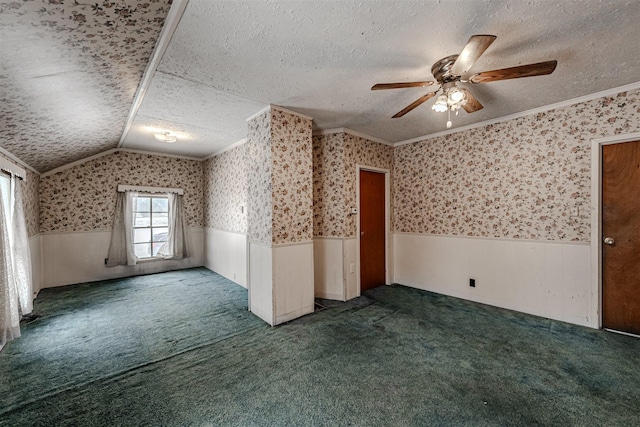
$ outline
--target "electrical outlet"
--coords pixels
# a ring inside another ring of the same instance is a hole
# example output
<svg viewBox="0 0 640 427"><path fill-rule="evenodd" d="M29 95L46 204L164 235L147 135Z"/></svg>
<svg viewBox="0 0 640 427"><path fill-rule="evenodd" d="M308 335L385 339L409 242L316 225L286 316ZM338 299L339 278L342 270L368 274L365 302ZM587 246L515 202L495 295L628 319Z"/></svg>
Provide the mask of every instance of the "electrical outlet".
<svg viewBox="0 0 640 427"><path fill-rule="evenodd" d="M108 258L105 258L104 260L104 264L107 265L108 261Z"/></svg>
<svg viewBox="0 0 640 427"><path fill-rule="evenodd" d="M234 271L233 275L233 279L236 280L236 274Z"/></svg>
<svg viewBox="0 0 640 427"><path fill-rule="evenodd" d="M349 267L350 273L354 273L355 271L355 267L354 263L350 263L350 266Z"/></svg>
<svg viewBox="0 0 640 427"><path fill-rule="evenodd" d="M476 285L475 283L475 279L471 278L469 280L469 285L470 287L474 287L474 289Z"/></svg>

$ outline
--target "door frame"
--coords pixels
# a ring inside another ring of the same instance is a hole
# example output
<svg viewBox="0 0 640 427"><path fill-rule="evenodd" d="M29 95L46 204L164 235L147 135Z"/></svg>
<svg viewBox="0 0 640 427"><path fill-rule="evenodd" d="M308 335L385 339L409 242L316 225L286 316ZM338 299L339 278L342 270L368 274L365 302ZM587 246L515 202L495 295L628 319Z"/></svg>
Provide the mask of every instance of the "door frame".
<svg viewBox="0 0 640 427"><path fill-rule="evenodd" d="M591 234L590 251L591 255L590 270L591 284L590 311L597 320L597 328L602 330L603 324L602 301L603 296L602 275L602 164L602 146L640 140L640 132L631 133L593 139L591 141Z"/></svg>
<svg viewBox="0 0 640 427"><path fill-rule="evenodd" d="M356 272L357 296L361 296L361 285L360 250L360 170L379 173L385 174L385 285L391 284L392 271L391 270L391 257L390 257L392 246L390 238L390 170L358 164L356 164L356 206L357 210L356 219L356 239L357 243L356 258Z"/></svg>

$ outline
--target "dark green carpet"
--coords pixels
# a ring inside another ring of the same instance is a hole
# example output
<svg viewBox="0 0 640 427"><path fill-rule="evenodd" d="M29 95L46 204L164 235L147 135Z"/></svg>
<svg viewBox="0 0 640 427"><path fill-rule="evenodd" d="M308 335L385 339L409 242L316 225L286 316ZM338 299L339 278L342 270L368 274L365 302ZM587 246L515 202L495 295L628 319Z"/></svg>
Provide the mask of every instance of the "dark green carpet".
<svg viewBox="0 0 640 427"><path fill-rule="evenodd" d="M47 290L41 292L34 310L43 317L23 326L23 337L9 344L0 355L0 425L5 426L167 426L252 425L268 426L343 425L380 426L485 425L640 425L640 340L556 322L398 286L378 288L349 303L321 302L328 308L273 329L248 312L246 290L203 268Z"/></svg>

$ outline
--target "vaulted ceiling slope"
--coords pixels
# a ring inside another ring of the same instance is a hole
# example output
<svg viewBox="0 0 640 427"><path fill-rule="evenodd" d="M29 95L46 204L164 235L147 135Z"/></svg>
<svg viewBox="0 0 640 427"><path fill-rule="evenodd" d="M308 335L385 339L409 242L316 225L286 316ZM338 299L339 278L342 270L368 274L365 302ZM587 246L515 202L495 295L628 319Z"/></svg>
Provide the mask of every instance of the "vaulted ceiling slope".
<svg viewBox="0 0 640 427"><path fill-rule="evenodd" d="M2 72L0 83L2 102L0 106L1 133L0 146L41 172L49 170L73 161L116 147L123 133L134 95L148 62L170 7L170 0L125 1L117 0L36 0L26 1L18 0L0 3L0 25Z"/></svg>
<svg viewBox="0 0 640 427"><path fill-rule="evenodd" d="M639 82L640 70L640 2L624 0L546 0L526 1L496 0L354 1L350 0L252 1L174 0L169 12L168 0L104 0L94 1L27 0L0 4L2 47L2 136L0 146L42 172L107 149L119 147L203 158L246 137L246 119L272 103L314 118L314 129L348 128L393 143L445 130L446 115L432 111L432 99L399 119L390 116L434 88L412 88L384 91L370 91L374 83L432 80L431 65L441 58L459 53L473 34L495 34L497 39L470 69L468 74L556 59L559 65L552 75L479 84L463 83L485 107L471 115L463 111L452 119L453 129ZM179 139L173 144L158 143L152 134L160 130L172 131ZM152 57L155 40L161 41Z"/></svg>

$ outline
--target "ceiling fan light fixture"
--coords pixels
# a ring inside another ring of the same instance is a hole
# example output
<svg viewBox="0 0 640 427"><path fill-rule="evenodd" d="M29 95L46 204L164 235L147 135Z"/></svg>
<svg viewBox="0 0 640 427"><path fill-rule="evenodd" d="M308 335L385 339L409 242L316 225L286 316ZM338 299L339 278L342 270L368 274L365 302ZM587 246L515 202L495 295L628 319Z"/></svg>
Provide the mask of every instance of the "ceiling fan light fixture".
<svg viewBox="0 0 640 427"><path fill-rule="evenodd" d="M449 100L453 103L459 103L465 99L465 97L464 92L456 88L454 88L450 90L449 95Z"/></svg>
<svg viewBox="0 0 640 427"><path fill-rule="evenodd" d="M161 142L168 143L173 143L177 141L177 136L167 131L163 131L165 132L160 132L154 133L154 138L159 141Z"/></svg>
<svg viewBox="0 0 640 427"><path fill-rule="evenodd" d="M447 96L445 94L441 94L436 100L432 107L433 110L437 112L446 112L449 108Z"/></svg>

